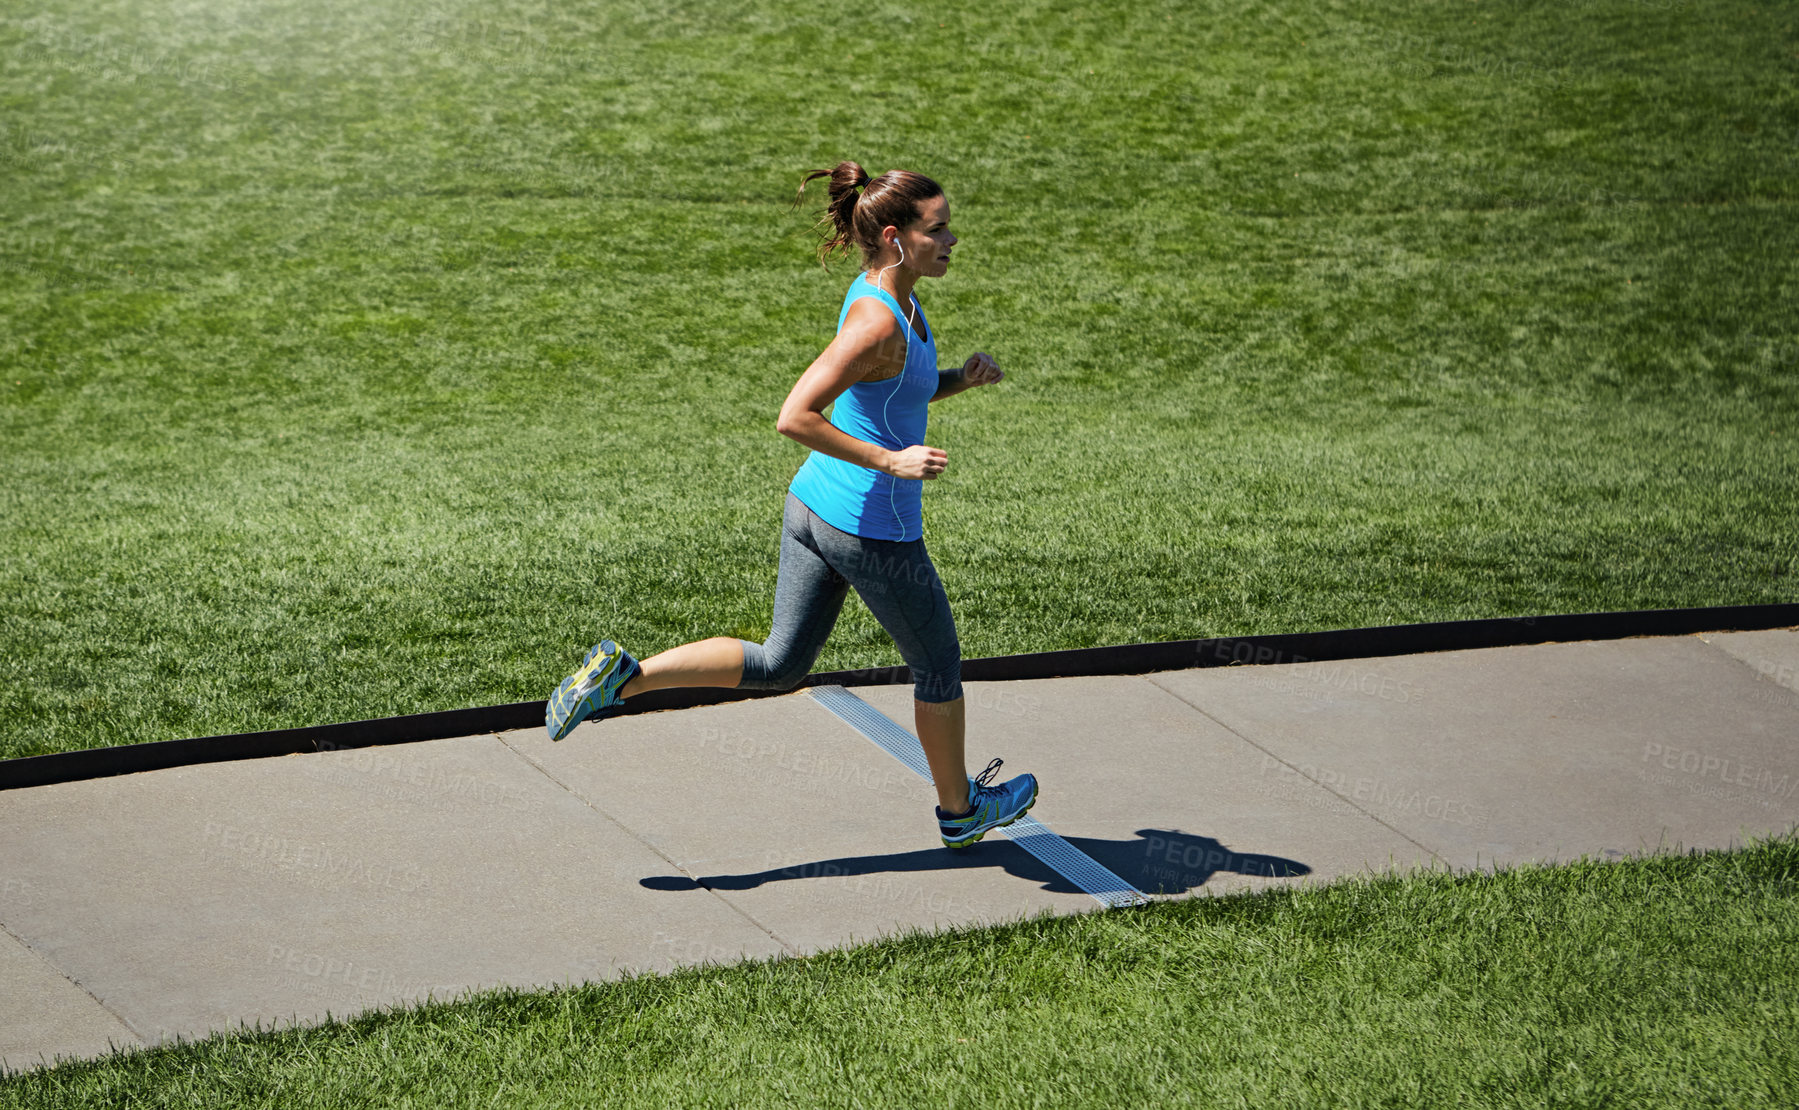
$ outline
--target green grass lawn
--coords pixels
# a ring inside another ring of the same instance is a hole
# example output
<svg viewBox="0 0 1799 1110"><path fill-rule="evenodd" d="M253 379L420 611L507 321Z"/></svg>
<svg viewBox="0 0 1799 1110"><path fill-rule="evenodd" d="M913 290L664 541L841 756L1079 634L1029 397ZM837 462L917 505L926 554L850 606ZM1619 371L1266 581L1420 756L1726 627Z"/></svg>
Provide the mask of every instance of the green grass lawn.
<svg viewBox="0 0 1799 1110"><path fill-rule="evenodd" d="M602 634L644 655L708 634L767 635L782 492L805 452L772 427L785 392L829 338L853 265L816 266L809 214L786 207L802 172L843 158L928 171L946 186L961 244L952 275L920 287L946 362L989 350L1009 379L936 409L930 435L953 465L926 493L927 531L970 657L1124 642L1541 613L1792 601L1798 515L1799 17L1791 6L1711 2L940 4L537 5L307 3L190 6L125 0L0 15L0 197L8 217L0 241L0 757L541 698ZM871 616L852 604L818 669L900 662Z"/></svg>
<svg viewBox="0 0 1799 1110"><path fill-rule="evenodd" d="M1490 875L1379 877L939 934L911 935L817 956L701 968L548 992L500 991L299 1030L243 1034L76 1063L0 1081L0 1107L705 1106L1007 1107L1112 1106L1790 1108L1799 1096L1799 841L1790 837L1735 851L1513 869Z"/></svg>
<svg viewBox="0 0 1799 1110"><path fill-rule="evenodd" d="M0 17L0 757L541 698L602 634L643 655L707 634L766 635L782 492L805 452L773 430L789 386L828 340L854 266L817 267L808 213L786 207L803 172L847 158L940 179L962 240L952 275L919 288L946 362L988 350L1009 378L937 409L930 438L953 462L926 493L927 532L970 656L1165 639L1580 611L1792 601L1799 548L1799 13L1789 4L1680 0L1207 3L549 4L56 0ZM646 1104L1793 1106L1799 848L1790 840L1729 854L1344 884L885 942L841 953L535 994L498 993L301 1032L229 1037L0 1082L0 1106ZM867 611L851 604L818 669L900 662Z"/></svg>

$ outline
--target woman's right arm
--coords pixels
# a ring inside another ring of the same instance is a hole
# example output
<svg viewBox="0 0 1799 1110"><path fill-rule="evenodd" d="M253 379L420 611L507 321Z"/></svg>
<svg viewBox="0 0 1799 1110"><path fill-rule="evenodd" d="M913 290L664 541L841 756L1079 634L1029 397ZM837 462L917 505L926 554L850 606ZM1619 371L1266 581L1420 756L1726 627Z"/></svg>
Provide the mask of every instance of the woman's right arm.
<svg viewBox="0 0 1799 1110"><path fill-rule="evenodd" d="M920 479L935 478L947 465L946 451L921 445L909 446L897 452L851 436L831 423L823 411L847 389L870 374L883 375L896 366L903 366L904 345L897 319L873 297L854 302L842 329L792 388L777 418L777 431L811 449L854 464L901 478Z"/></svg>

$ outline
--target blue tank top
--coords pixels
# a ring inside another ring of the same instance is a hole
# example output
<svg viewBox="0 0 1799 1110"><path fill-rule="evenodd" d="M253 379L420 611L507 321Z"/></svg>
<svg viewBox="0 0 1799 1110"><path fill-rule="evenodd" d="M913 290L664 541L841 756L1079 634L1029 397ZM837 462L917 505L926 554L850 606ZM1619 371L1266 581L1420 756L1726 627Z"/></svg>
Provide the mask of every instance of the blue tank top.
<svg viewBox="0 0 1799 1110"><path fill-rule="evenodd" d="M915 311L925 334L916 334L894 297L871 283L865 271L850 285L838 321L839 332L855 300L878 296L899 321L907 342L903 373L881 381L853 383L835 400L830 418L833 425L851 436L895 451L924 443L929 401L939 387L936 347L920 306ZM922 537L922 479L900 479L813 450L788 487L793 494L823 520L842 531L867 538L910 541Z"/></svg>

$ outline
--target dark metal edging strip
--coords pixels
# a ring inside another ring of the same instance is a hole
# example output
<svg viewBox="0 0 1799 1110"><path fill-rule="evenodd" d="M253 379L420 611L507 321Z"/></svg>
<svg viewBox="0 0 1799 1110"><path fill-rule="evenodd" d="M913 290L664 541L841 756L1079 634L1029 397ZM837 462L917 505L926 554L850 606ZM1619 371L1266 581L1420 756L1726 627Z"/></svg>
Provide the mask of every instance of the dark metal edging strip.
<svg viewBox="0 0 1799 1110"><path fill-rule="evenodd" d="M1257 665L1369 658L1540 643L1792 627L1799 624L1799 603L1474 620L1246 637L1230 637L1089 648L964 660L961 676L966 681L1008 681L1103 675L1123 675L1237 664ZM537 701L269 731L128 745L0 760L0 791L207 763L448 738L536 727L542 723L545 702ZM619 715L719 704L784 693L700 688L656 691L636 697ZM856 687L910 683L909 669L896 666L811 674L798 685Z"/></svg>

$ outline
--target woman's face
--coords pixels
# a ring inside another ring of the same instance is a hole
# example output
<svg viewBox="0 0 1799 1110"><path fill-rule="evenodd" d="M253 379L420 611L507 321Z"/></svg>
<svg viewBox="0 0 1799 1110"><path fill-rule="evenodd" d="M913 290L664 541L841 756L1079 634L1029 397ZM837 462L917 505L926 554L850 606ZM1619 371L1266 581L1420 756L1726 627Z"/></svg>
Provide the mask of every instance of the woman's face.
<svg viewBox="0 0 1799 1110"><path fill-rule="evenodd" d="M948 230L950 214L946 197L938 196L919 203L919 218L908 228L899 231L898 241L904 249L904 265L922 277L940 277L947 272L951 250L959 239Z"/></svg>

